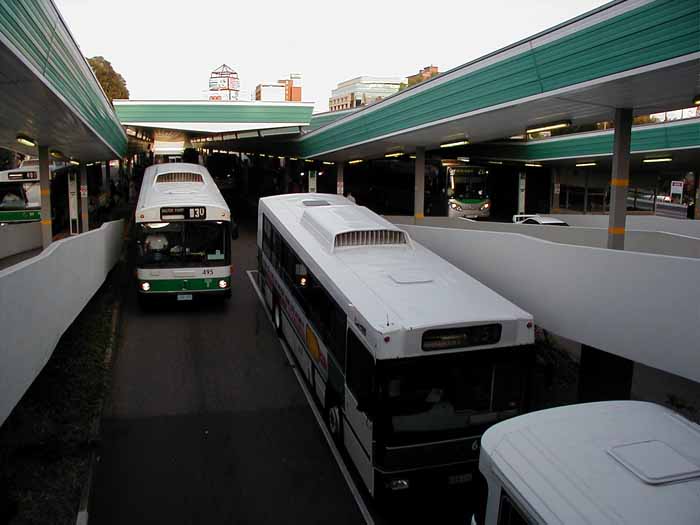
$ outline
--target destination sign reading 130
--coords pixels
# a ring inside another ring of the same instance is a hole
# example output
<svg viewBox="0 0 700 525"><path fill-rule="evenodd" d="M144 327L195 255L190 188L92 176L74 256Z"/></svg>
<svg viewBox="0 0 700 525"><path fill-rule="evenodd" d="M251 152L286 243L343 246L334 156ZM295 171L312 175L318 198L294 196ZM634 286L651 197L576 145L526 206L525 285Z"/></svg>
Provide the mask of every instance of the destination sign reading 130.
<svg viewBox="0 0 700 525"><path fill-rule="evenodd" d="M168 207L166 208L161 208L161 220L165 221L172 220L206 220L206 207Z"/></svg>

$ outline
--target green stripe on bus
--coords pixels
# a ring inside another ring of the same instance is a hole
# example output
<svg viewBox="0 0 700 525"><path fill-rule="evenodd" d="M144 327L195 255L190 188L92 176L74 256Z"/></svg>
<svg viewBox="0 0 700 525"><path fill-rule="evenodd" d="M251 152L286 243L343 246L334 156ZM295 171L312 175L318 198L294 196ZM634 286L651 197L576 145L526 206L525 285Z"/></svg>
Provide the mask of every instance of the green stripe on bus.
<svg viewBox="0 0 700 525"><path fill-rule="evenodd" d="M152 280L142 280L139 282L149 282L151 286L150 293L157 292L199 291L212 290L223 290L218 286L218 282L223 279L227 281L228 285L226 289L230 288L230 276L228 277L216 277L200 279L174 279Z"/></svg>
<svg viewBox="0 0 700 525"><path fill-rule="evenodd" d="M0 211L0 221L6 222L17 221L32 221L40 219L40 210L16 210L12 211Z"/></svg>
<svg viewBox="0 0 700 525"><path fill-rule="evenodd" d="M477 204L485 202L485 199L454 199L463 204Z"/></svg>

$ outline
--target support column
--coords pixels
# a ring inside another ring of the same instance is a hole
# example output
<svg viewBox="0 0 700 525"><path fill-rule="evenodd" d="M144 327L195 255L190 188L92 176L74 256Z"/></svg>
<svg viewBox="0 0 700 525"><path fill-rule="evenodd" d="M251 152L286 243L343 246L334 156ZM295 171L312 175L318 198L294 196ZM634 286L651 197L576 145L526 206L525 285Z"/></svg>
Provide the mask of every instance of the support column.
<svg viewBox="0 0 700 525"><path fill-rule="evenodd" d="M522 172L518 174L518 214L525 214L526 194L526 173Z"/></svg>
<svg viewBox="0 0 700 525"><path fill-rule="evenodd" d="M51 205L50 182L50 173L49 150L48 146L38 146L39 162L40 183L41 203L41 220L42 248L45 249L51 244L53 235L52 230Z"/></svg>
<svg viewBox="0 0 700 525"><path fill-rule="evenodd" d="M109 161L102 163L101 192L109 192L109 172L110 168L109 165Z"/></svg>
<svg viewBox="0 0 700 525"><path fill-rule="evenodd" d="M694 208L694 212L693 219L700 220L700 174L696 170L695 177L695 191Z"/></svg>
<svg viewBox="0 0 700 525"><path fill-rule="evenodd" d="M81 232L85 232L89 231L89 213L88 190L87 168L85 164L80 164L80 206L81 214L80 213L81 221Z"/></svg>
<svg viewBox="0 0 700 525"><path fill-rule="evenodd" d="M336 164L336 193L339 195L344 195L344 162L341 161Z"/></svg>
<svg viewBox="0 0 700 525"><path fill-rule="evenodd" d="M79 174L77 167L76 169L71 169L67 175L68 179L68 198L69 220L69 229L70 235L77 235L80 233L79 218Z"/></svg>
<svg viewBox="0 0 700 525"><path fill-rule="evenodd" d="M552 176L552 197L551 204L550 208L552 213L560 213L560 189L561 185L560 183L561 179L560 174L558 168L554 168Z"/></svg>
<svg viewBox="0 0 700 525"><path fill-rule="evenodd" d="M609 217L608 242L606 246L610 249L624 250L626 215L626 202L629 183L629 173L632 121L632 108L617 108L615 115L615 124L613 158L611 181L611 203Z"/></svg>
<svg viewBox="0 0 700 525"><path fill-rule="evenodd" d="M417 147L415 154L415 173L414 215L415 219L424 219L424 205L425 183L425 147Z"/></svg>

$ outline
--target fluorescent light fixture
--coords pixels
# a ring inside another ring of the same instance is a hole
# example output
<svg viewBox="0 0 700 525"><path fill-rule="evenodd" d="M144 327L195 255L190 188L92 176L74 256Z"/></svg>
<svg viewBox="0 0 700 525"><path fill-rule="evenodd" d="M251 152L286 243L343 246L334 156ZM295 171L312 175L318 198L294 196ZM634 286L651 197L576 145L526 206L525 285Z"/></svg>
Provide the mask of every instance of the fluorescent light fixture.
<svg viewBox="0 0 700 525"><path fill-rule="evenodd" d="M363 162L363 159L356 159L348 162L348 164L358 164Z"/></svg>
<svg viewBox="0 0 700 525"><path fill-rule="evenodd" d="M470 158L468 157L458 157L457 160L464 163L468 163L470 162Z"/></svg>
<svg viewBox="0 0 700 525"><path fill-rule="evenodd" d="M595 162L585 162L581 163L578 163L574 166L579 167L592 167L597 165L597 163Z"/></svg>
<svg viewBox="0 0 700 525"><path fill-rule="evenodd" d="M561 122L548 124L531 128L526 129L526 133L529 134L560 129L567 128L571 126L571 121L563 121Z"/></svg>
<svg viewBox="0 0 700 525"><path fill-rule="evenodd" d="M295 157L289 157L289 160L292 161L296 161L299 159Z"/></svg>
<svg viewBox="0 0 700 525"><path fill-rule="evenodd" d="M394 153L389 153L384 155L386 159L387 158L395 158L403 156L405 154L402 152L396 152Z"/></svg>
<svg viewBox="0 0 700 525"><path fill-rule="evenodd" d="M410 155L410 159L416 159L416 155Z"/></svg>
<svg viewBox="0 0 700 525"><path fill-rule="evenodd" d="M312 159L305 159L304 158L305 162L309 163L313 163L315 161Z"/></svg>
<svg viewBox="0 0 700 525"><path fill-rule="evenodd" d="M700 95L696 95L693 100L693 104L696 105L700 105Z"/></svg>
<svg viewBox="0 0 700 525"><path fill-rule="evenodd" d="M59 151L55 150L53 150L49 152L51 156L52 157L56 159L61 159L63 158L63 154Z"/></svg>
<svg viewBox="0 0 700 525"><path fill-rule="evenodd" d="M17 135L16 139L18 143L28 147L36 147L37 143L32 139L27 136L23 135Z"/></svg>
<svg viewBox="0 0 700 525"><path fill-rule="evenodd" d="M69 162L70 165L77 166L80 164L78 161L71 159Z"/></svg>
<svg viewBox="0 0 700 525"><path fill-rule="evenodd" d="M544 166L542 164L534 163L525 163L525 166L528 167L535 167L540 168Z"/></svg>
<svg viewBox="0 0 700 525"><path fill-rule="evenodd" d="M323 161L323 164L326 165L334 165L334 162L327 161Z"/></svg>
<svg viewBox="0 0 700 525"><path fill-rule="evenodd" d="M660 157L658 158L651 158L643 159L643 163L661 163L672 162L672 157Z"/></svg>
<svg viewBox="0 0 700 525"><path fill-rule="evenodd" d="M501 161L488 161L489 164L496 165L503 165L503 162Z"/></svg>
<svg viewBox="0 0 700 525"><path fill-rule="evenodd" d="M467 145L469 144L469 140L461 140L463 141L459 141L442 144L441 143L440 148L447 148L460 146Z"/></svg>

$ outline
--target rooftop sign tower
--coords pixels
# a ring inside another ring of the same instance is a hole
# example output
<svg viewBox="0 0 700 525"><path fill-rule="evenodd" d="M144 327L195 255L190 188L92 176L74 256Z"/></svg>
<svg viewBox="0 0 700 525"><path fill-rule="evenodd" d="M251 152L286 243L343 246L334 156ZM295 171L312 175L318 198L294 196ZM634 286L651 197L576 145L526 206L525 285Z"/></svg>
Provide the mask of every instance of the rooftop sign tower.
<svg viewBox="0 0 700 525"><path fill-rule="evenodd" d="M209 80L209 91L208 96L209 100L239 100L240 84L238 73L225 64L222 64L220 67L211 72Z"/></svg>

